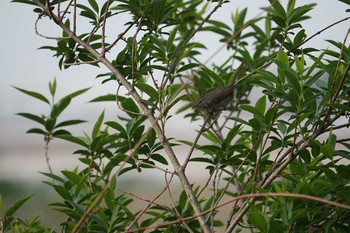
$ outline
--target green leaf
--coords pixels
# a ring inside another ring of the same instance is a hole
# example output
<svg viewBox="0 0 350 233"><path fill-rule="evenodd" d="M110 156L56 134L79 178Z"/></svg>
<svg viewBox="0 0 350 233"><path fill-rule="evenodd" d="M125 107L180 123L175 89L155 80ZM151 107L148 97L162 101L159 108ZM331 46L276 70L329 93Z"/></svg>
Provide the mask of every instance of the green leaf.
<svg viewBox="0 0 350 233"><path fill-rule="evenodd" d="M77 119L73 120L70 120L64 121L56 125L55 128L63 127L73 125L79 124L87 122L88 121Z"/></svg>
<svg viewBox="0 0 350 233"><path fill-rule="evenodd" d="M103 124L104 116L104 110L100 115L94 126L92 133L92 138L93 140L97 138L99 135L101 128L102 122Z"/></svg>
<svg viewBox="0 0 350 233"><path fill-rule="evenodd" d="M36 115L35 115L28 113L18 113L15 115L18 115L34 121L37 122L42 125L45 125L45 120L43 118Z"/></svg>
<svg viewBox="0 0 350 233"><path fill-rule="evenodd" d="M82 4L76 4L77 7L81 9L83 9L80 13L80 15L92 20L94 23L96 20L97 16L94 11L93 11L88 7Z"/></svg>
<svg viewBox="0 0 350 233"><path fill-rule="evenodd" d="M214 27L221 28L223 28L227 30L227 31L231 31L232 30L231 27L224 23L220 21L214 20L208 20L207 23L210 24L214 25Z"/></svg>
<svg viewBox="0 0 350 233"><path fill-rule="evenodd" d="M200 66L198 63L188 63L190 64L186 64L184 65L179 67L179 69L175 72L180 73L189 69L190 69Z"/></svg>
<svg viewBox="0 0 350 233"><path fill-rule="evenodd" d="M152 148L154 145L156 139L156 135L154 130L151 130L149 134L147 136L147 143L150 148Z"/></svg>
<svg viewBox="0 0 350 233"><path fill-rule="evenodd" d="M299 31L294 38L293 43L294 43L294 47L296 47L300 45L304 41L306 37L305 30L303 29Z"/></svg>
<svg viewBox="0 0 350 233"><path fill-rule="evenodd" d="M350 5L350 0L337 0L344 3L348 5Z"/></svg>
<svg viewBox="0 0 350 233"><path fill-rule="evenodd" d="M161 155L159 154L152 154L151 156L151 160L152 159L159 162L160 163L165 165L169 165L168 164L167 160Z"/></svg>
<svg viewBox="0 0 350 233"><path fill-rule="evenodd" d="M286 23L285 19L276 15L274 15L273 14L272 19L276 24L282 28L285 28L286 27Z"/></svg>
<svg viewBox="0 0 350 233"><path fill-rule="evenodd" d="M241 125L239 124L235 126L236 127L231 128L226 137L224 141L229 144L231 144L231 142L236 135L238 134L241 127Z"/></svg>
<svg viewBox="0 0 350 233"><path fill-rule="evenodd" d="M49 89L52 96L54 96L56 92L57 83L55 78L54 80L51 84L51 80L49 83Z"/></svg>
<svg viewBox="0 0 350 233"><path fill-rule="evenodd" d="M12 0L11 2L17 3L21 3L26 4L37 6L38 5L31 0Z"/></svg>
<svg viewBox="0 0 350 233"><path fill-rule="evenodd" d="M282 62L279 60L275 60L273 61L277 64L278 68L279 77L281 78L281 82L283 83L286 77L288 81L288 82L291 86L294 92L299 96L301 92L301 85L299 81L299 77L297 73L287 64L284 63L286 62Z"/></svg>
<svg viewBox="0 0 350 233"><path fill-rule="evenodd" d="M52 119L57 119L58 116L67 108L70 103L72 98L68 96L67 96L63 98L53 106L51 111L50 115Z"/></svg>
<svg viewBox="0 0 350 233"><path fill-rule="evenodd" d="M251 113L255 116L260 117L258 118L264 119L264 116L257 108L250 105L243 104L239 106L241 107L240 108L243 110L247 111Z"/></svg>
<svg viewBox="0 0 350 233"><path fill-rule="evenodd" d="M279 61L280 63L278 64L277 63L276 61L277 66L278 65L278 74L281 84L284 84L285 80L285 75L282 65L279 65L279 64L283 64L287 66L289 63L287 54L282 50L280 50L277 56L277 61Z"/></svg>
<svg viewBox="0 0 350 233"><path fill-rule="evenodd" d="M122 104L121 105L126 111L129 116L134 117L140 113L140 111L138 107L135 103L133 99L131 98L126 98L122 96L118 96L117 101L118 101ZM134 113L136 114L133 114Z"/></svg>
<svg viewBox="0 0 350 233"><path fill-rule="evenodd" d="M35 195L31 195L29 196L24 198L16 202L9 208L5 211L4 217L11 217L25 202L29 199Z"/></svg>
<svg viewBox="0 0 350 233"><path fill-rule="evenodd" d="M51 133L55 127L56 121L56 119L55 119L50 118L46 120L45 124L45 128L47 131Z"/></svg>
<svg viewBox="0 0 350 233"><path fill-rule="evenodd" d="M66 134L71 135L71 133L69 131L61 129L62 130L56 130L52 132L52 136L54 137L58 137L57 136Z"/></svg>
<svg viewBox="0 0 350 233"><path fill-rule="evenodd" d="M296 0L289 0L287 7L288 11L287 9L287 14L290 15L290 13L294 10L295 6Z"/></svg>
<svg viewBox="0 0 350 233"><path fill-rule="evenodd" d="M114 94L109 94L101 96L100 96L93 99L88 102L94 102L109 101L116 101L116 95Z"/></svg>
<svg viewBox="0 0 350 233"><path fill-rule="evenodd" d="M78 96L84 93L90 89L92 88L91 87L87 88L81 89L70 94L65 97L68 97L73 98Z"/></svg>
<svg viewBox="0 0 350 233"><path fill-rule="evenodd" d="M267 220L264 215L260 212L252 211L253 212L249 212L248 216L250 222L251 221L254 226L261 232L265 232L267 233L269 228L269 224Z"/></svg>
<svg viewBox="0 0 350 233"><path fill-rule="evenodd" d="M235 22L234 21L235 25L235 28L234 33L237 33L240 29L241 31L241 28L244 22L246 16L247 10L247 8L244 8L239 14Z"/></svg>
<svg viewBox="0 0 350 233"><path fill-rule="evenodd" d="M265 119L265 124L269 125L274 121L275 121L276 118L278 113L278 106L274 105L276 106L269 107L265 114L264 113Z"/></svg>
<svg viewBox="0 0 350 233"><path fill-rule="evenodd" d="M206 163L213 164L213 161L211 159L203 157L194 157L196 158L191 158L190 160L191 162L195 162Z"/></svg>
<svg viewBox="0 0 350 233"><path fill-rule="evenodd" d="M280 50L279 51L277 56L277 60L282 62L287 65L289 64L288 56L282 49Z"/></svg>
<svg viewBox="0 0 350 233"><path fill-rule="evenodd" d="M296 92L298 96L300 96L302 87L299 81L299 77L295 72L295 71L289 68L290 69L285 70L287 74L286 76L289 84L291 85L294 92Z"/></svg>
<svg viewBox="0 0 350 233"><path fill-rule="evenodd" d="M54 174L50 173L38 172L48 177L54 179L52 180L56 180L62 183L66 182L65 181L64 179Z"/></svg>
<svg viewBox="0 0 350 233"><path fill-rule="evenodd" d="M325 145L321 147L321 151L323 155L324 155L331 160L333 160L334 151L333 148L328 145Z"/></svg>
<svg viewBox="0 0 350 233"><path fill-rule="evenodd" d="M219 143L219 144L221 143L221 139L215 134L211 131L206 131L208 132L203 133L203 136L209 140L214 143Z"/></svg>
<svg viewBox="0 0 350 233"><path fill-rule="evenodd" d="M278 122L277 125L278 130L284 135L287 133L287 128L286 124L282 123L283 122Z"/></svg>
<svg viewBox="0 0 350 233"><path fill-rule="evenodd" d="M127 134L127 133L123 126L118 123L114 121L109 121L104 123L110 127L114 128L115 129L121 133L125 134L126 136Z"/></svg>
<svg viewBox="0 0 350 233"><path fill-rule="evenodd" d="M335 109L339 109L347 112L350 112L350 105L345 103L344 104L336 103L330 103L332 104L327 104L327 106L329 106Z"/></svg>
<svg viewBox="0 0 350 233"><path fill-rule="evenodd" d="M143 83L136 83L135 86L140 90L145 93L150 97L155 100L157 100L159 95L158 96L158 92L151 86L147 84Z"/></svg>
<svg viewBox="0 0 350 233"><path fill-rule="evenodd" d="M227 31L222 28L215 26L207 26L202 28L203 31L207 31L214 32L226 38L230 37L232 34L231 35L230 31Z"/></svg>
<svg viewBox="0 0 350 233"><path fill-rule="evenodd" d="M333 161L334 153L335 148L337 139L336 135L332 134L332 131L330 131L329 137L326 144L321 147L321 152L328 158Z"/></svg>
<svg viewBox="0 0 350 233"><path fill-rule="evenodd" d="M116 155L110 159L110 160L104 168L103 170L103 174L109 174L112 169L116 167L122 162L128 158L128 156L124 154L118 154Z"/></svg>
<svg viewBox="0 0 350 233"><path fill-rule="evenodd" d="M176 37L178 31L177 29L179 28L175 27L170 33L170 34L167 40L167 46L165 47L170 48L171 48L171 47L174 43L174 41Z"/></svg>
<svg viewBox="0 0 350 233"><path fill-rule="evenodd" d="M77 137L67 134L65 134L56 136L58 138L69 141L82 146L86 148L88 148L88 146L85 141Z"/></svg>
<svg viewBox="0 0 350 233"><path fill-rule="evenodd" d="M299 56L295 56L294 58L297 69L300 74L302 74L304 71L304 56L302 55L300 60L298 57Z"/></svg>
<svg viewBox="0 0 350 233"><path fill-rule="evenodd" d="M88 0L88 1L91 6L95 11L97 13L99 13L99 9L98 5L95 0Z"/></svg>
<svg viewBox="0 0 350 233"><path fill-rule="evenodd" d="M308 12L313 9L314 6L316 6L316 4L309 4L305 5L295 8L288 17L288 21L289 25L296 24L294 23L299 22L301 21L310 18L310 16L304 15Z"/></svg>
<svg viewBox="0 0 350 233"><path fill-rule="evenodd" d="M280 3L279 1L273 0L269 0L269 1L271 5L274 9L277 15L280 17L284 20L286 20L287 16L286 18L286 13L283 7Z"/></svg>
<svg viewBox="0 0 350 233"><path fill-rule="evenodd" d="M33 129L29 129L26 133L33 133L37 134L46 135L49 133L39 128L31 128Z"/></svg>
<svg viewBox="0 0 350 233"><path fill-rule="evenodd" d="M28 95L40 100L50 105L50 103L48 99L44 96L41 94L36 92L30 91L23 89L13 86L16 89Z"/></svg>
<svg viewBox="0 0 350 233"><path fill-rule="evenodd" d="M72 197L68 190L64 187L57 185L55 185L53 186L57 193L65 200L72 200Z"/></svg>
<svg viewBox="0 0 350 233"><path fill-rule="evenodd" d="M75 184L79 184L81 181L83 177L79 176L81 175L76 174L76 172L70 171L64 170L66 171L62 171L62 174Z"/></svg>
<svg viewBox="0 0 350 233"><path fill-rule="evenodd" d="M260 114L264 114L265 113L266 105L266 96L263 96L256 102L255 107L256 109L262 113Z"/></svg>
<svg viewBox="0 0 350 233"><path fill-rule="evenodd" d="M149 38L150 40L150 44L151 42L150 46L162 56L165 56L167 49L166 47L161 40L153 36L150 36Z"/></svg>
<svg viewBox="0 0 350 233"><path fill-rule="evenodd" d="M245 125L250 125L249 122L241 118L237 117L230 117L230 119L234 121L239 122Z"/></svg>
<svg viewBox="0 0 350 233"><path fill-rule="evenodd" d="M182 191L180 195L178 203L177 208L180 213L182 213L182 212L186 205L188 199L187 198L186 192L184 191Z"/></svg>

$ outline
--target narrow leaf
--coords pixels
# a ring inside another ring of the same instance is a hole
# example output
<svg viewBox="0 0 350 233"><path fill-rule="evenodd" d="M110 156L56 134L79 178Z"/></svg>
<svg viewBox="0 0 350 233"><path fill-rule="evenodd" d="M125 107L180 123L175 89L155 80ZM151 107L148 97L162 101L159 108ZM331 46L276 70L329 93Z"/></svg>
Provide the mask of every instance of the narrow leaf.
<svg viewBox="0 0 350 233"><path fill-rule="evenodd" d="M88 1L91 6L95 11L97 13L99 13L99 9L98 5L95 0L88 0Z"/></svg>
<svg viewBox="0 0 350 233"><path fill-rule="evenodd" d="M29 199L35 195L31 195L29 196L24 198L16 202L6 211L4 216L7 217L11 217L25 202Z"/></svg>
<svg viewBox="0 0 350 233"><path fill-rule="evenodd" d="M94 102L109 101L116 101L116 95L114 94L109 94L101 96L100 96L93 99L88 102Z"/></svg>
<svg viewBox="0 0 350 233"><path fill-rule="evenodd" d="M45 124L45 120L43 118L33 114L27 113L18 113L15 115L18 115L34 121L39 123L39 124L43 125Z"/></svg>
<svg viewBox="0 0 350 233"><path fill-rule="evenodd" d="M71 97L67 96L63 98L59 101L59 102L55 104L52 108L50 115L52 119L57 119L57 118L65 109L69 105L71 101Z"/></svg>
<svg viewBox="0 0 350 233"><path fill-rule="evenodd" d="M136 83L135 86L140 90L145 93L150 97L156 100L158 99L158 92L151 86L147 84L141 83Z"/></svg>
<svg viewBox="0 0 350 233"><path fill-rule="evenodd" d="M92 134L92 139L94 139L98 137L99 135L99 134L101 127L102 124L104 119L104 110L100 115L94 126Z"/></svg>
<svg viewBox="0 0 350 233"><path fill-rule="evenodd" d="M257 108L250 105L243 104L239 106L241 107L240 108L243 110L247 111L251 113L255 116L257 116L261 118L262 119L264 119L264 116Z"/></svg>
<svg viewBox="0 0 350 233"><path fill-rule="evenodd" d="M62 134L64 135L58 135L57 138L58 138L69 141L82 146L86 148L88 148L88 145L81 139L77 137L67 134Z"/></svg>
<svg viewBox="0 0 350 233"><path fill-rule="evenodd" d="M51 173L38 172L48 177L58 181L62 183L66 181L62 178L58 176Z"/></svg>
<svg viewBox="0 0 350 233"><path fill-rule="evenodd" d="M49 89L52 96L54 96L56 92L57 83L55 78L54 80L51 84L51 80L49 83Z"/></svg>
<svg viewBox="0 0 350 233"><path fill-rule="evenodd" d="M16 89L28 95L40 100L50 105L50 103L48 99L44 96L41 94L36 92L30 91L23 89L13 86Z"/></svg>
<svg viewBox="0 0 350 233"><path fill-rule="evenodd" d="M74 125L87 122L88 121L77 119L73 120L70 120L64 121L58 124L57 124L55 128L67 126Z"/></svg>
<svg viewBox="0 0 350 233"><path fill-rule="evenodd" d="M47 132L41 129L37 128L31 128L33 129L29 129L26 133L32 133L45 135L49 134Z"/></svg>
<svg viewBox="0 0 350 233"><path fill-rule="evenodd" d="M90 86L89 88L85 88L74 92L66 96L67 97L73 98L84 93L90 89Z"/></svg>

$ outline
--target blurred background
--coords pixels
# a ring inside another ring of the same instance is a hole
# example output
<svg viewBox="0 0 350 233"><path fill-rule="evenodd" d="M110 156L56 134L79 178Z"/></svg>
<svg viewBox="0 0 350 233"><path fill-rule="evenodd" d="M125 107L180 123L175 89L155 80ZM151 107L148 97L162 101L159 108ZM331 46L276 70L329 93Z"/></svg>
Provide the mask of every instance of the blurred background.
<svg viewBox="0 0 350 233"><path fill-rule="evenodd" d="M35 35L34 24L37 17L30 6L16 3L11 3L7 0L1 0L0 5L0 27L2 31L0 38L1 53L0 62L0 190L5 210L15 201L32 194L36 194L22 209L21 215L33 218L36 214L45 213L42 220L48 224L54 224L59 222L59 216L51 215L47 215L47 204L54 201L57 197L51 189L40 181L48 179L38 172L48 172L44 155L44 142L42 136L24 133L29 129L38 125L14 114L21 112L29 112L35 114L48 113L49 106L14 89L13 86L42 93L49 97L48 82L56 78L58 83L57 94L57 99L77 90L87 87L93 87L90 91L76 98L63 114L61 120L83 118L87 123L69 128L76 135L81 135L85 132L90 132L93 125L100 113L105 109L106 119L115 119L118 112L113 103L86 103L97 96L115 92L115 87L112 82L102 85L100 80L95 79L96 75L105 71L88 65L74 66L66 70L61 71L58 67L58 60L52 57L53 53L47 50L37 50L42 46L55 44L55 41L50 41ZM318 4L311 13L312 17L305 24L306 34L310 35L349 15L345 10L345 5L336 0L317 0L313 1L300 1L300 3L314 3ZM54 140L50 145L49 152L50 162L54 172L58 175L61 170L73 168L80 165L77 156L71 154L77 148L70 144L59 140ZM214 19L224 20L231 26L231 12L248 7L247 20L260 13L259 7L268 6L268 1L254 0L233 1L220 8L214 15ZM323 40L328 39L342 41L350 24L346 21L326 31L309 42L312 47L327 48L328 44ZM140 184L154 186L158 184L154 181L155 177L145 171L141 174L134 174L124 178L119 184L127 186L129 190L139 188ZM176 137L192 140L199 123L192 123L182 118L177 118L172 121L183 120L182 129L169 126L168 132ZM208 33L202 33L193 40L205 43L208 47L200 60L204 62L219 48L218 38ZM60 35L53 23L40 23L39 30L47 35L53 36ZM189 169L196 172L190 173L191 183L200 179L200 172ZM210 63L220 58L220 54L213 59ZM187 151L179 153L180 159ZM121 28L115 27L116 35ZM288 1L280 1L284 4Z"/></svg>

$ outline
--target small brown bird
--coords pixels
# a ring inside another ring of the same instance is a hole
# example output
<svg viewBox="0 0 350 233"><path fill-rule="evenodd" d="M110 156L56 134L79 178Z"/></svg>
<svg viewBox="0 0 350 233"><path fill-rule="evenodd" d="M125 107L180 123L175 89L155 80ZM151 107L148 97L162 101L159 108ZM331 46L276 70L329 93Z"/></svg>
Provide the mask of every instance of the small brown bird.
<svg viewBox="0 0 350 233"><path fill-rule="evenodd" d="M226 87L220 87L215 89L204 95L198 100L194 106L195 108L204 109L213 112L225 109L228 103L229 104L233 97L233 91L235 87L236 82L235 82L240 72L244 66L244 63L240 63L242 64L237 68L235 76L233 80L232 84Z"/></svg>
<svg viewBox="0 0 350 233"><path fill-rule="evenodd" d="M233 94L234 85L227 87L221 87L217 88L210 92L202 96L197 102L194 107L197 108L204 109L212 111L216 111L224 109L230 102L232 100Z"/></svg>

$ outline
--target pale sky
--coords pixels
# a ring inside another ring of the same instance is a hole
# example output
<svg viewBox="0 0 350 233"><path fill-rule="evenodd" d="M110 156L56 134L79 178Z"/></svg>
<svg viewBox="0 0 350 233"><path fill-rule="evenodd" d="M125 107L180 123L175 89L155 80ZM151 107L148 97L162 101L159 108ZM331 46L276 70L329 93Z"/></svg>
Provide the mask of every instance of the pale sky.
<svg viewBox="0 0 350 233"><path fill-rule="evenodd" d="M48 110L47 106L33 98L28 97L12 88L11 85L48 94L48 83L56 76L58 83L58 93L59 97L85 87L94 86L92 90L76 99L73 104L63 116L69 118L82 118L90 121L91 123L72 128L75 133L81 135L83 130L89 132L92 124L104 108L108 117L113 117L115 110L111 104L86 104L86 102L96 96L114 92L115 87L111 84L101 86L99 80L95 80L95 76L102 71L87 65L75 67L62 71L58 70L57 59L52 57L52 52L45 50L36 50L41 46L53 43L35 35L34 24L36 17L31 6L10 2L6 0L0 0L0 26L1 30L0 43L2 54L0 61L1 66L0 75L0 179L17 180L40 179L44 178L36 172L47 170L44 158L43 141L41 136L24 134L28 129L38 125L14 114L18 112L42 113ZM311 3L315 2L319 4L313 12L313 18L303 24L306 28L306 32L309 36L334 22L350 15L345 12L346 5L336 0L324 0L312 1L306 0L299 3ZM228 20L230 19L230 12L235 11L238 3L240 9L248 5L248 17L258 15L258 7L268 5L268 1L258 0L233 1L221 7L214 18ZM67 163L67 159L72 158L72 148L65 143L56 140L52 145L50 150L52 163L56 172L67 167L75 166L75 163ZM350 24L350 21L346 21L327 31L311 41L309 45L318 47L327 45L323 40L329 39L342 41ZM54 23L42 25L44 31L55 35ZM214 40L209 46L209 50L205 56L212 54L219 47ZM198 124L183 128L195 132ZM184 135L188 135L187 131L183 131ZM194 39L200 41L203 37Z"/></svg>

